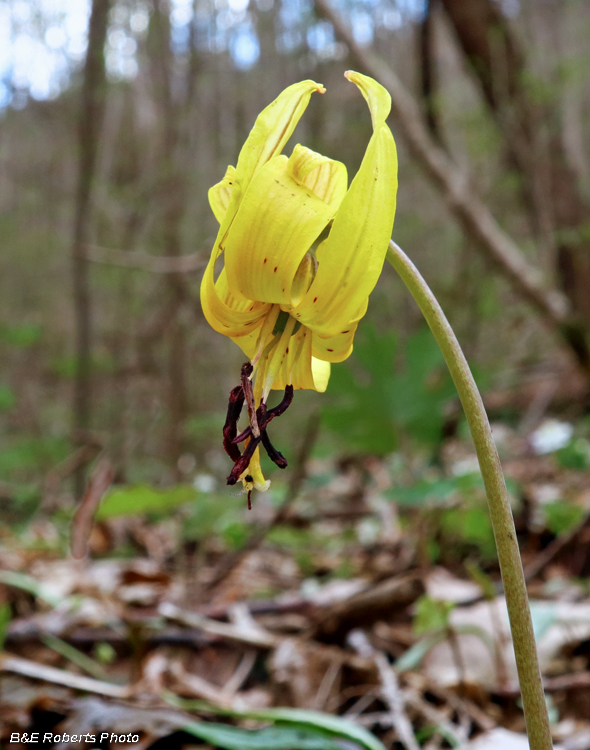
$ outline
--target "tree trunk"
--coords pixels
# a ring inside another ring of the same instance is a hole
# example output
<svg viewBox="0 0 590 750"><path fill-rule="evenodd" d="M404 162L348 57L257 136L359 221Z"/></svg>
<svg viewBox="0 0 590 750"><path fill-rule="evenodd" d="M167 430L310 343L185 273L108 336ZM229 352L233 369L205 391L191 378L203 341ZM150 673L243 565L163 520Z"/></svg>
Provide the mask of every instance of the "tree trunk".
<svg viewBox="0 0 590 750"><path fill-rule="evenodd" d="M76 335L76 372L74 398L74 442L85 442L91 423L91 350L92 336L90 291L88 263L84 256L84 246L88 241L92 189L96 168L97 157L106 93L106 82L104 58L104 48L107 31L110 0L93 0L88 35L88 44L81 97L82 103L79 124L79 143L80 153L74 224L72 261ZM76 474L76 496L81 497L84 481L84 471L81 467Z"/></svg>
<svg viewBox="0 0 590 750"><path fill-rule="evenodd" d="M579 189L575 172L568 163L563 140L557 102L551 102L541 105L534 102L526 85L526 62L524 52L495 0L441 0L462 49L480 86L483 95L502 133L510 161L522 176L524 202L536 236L554 252L557 276L579 322L578 330L572 330L570 343L583 367L590 372L590 241L582 235L581 227L590 220L590 207L586 205Z"/></svg>

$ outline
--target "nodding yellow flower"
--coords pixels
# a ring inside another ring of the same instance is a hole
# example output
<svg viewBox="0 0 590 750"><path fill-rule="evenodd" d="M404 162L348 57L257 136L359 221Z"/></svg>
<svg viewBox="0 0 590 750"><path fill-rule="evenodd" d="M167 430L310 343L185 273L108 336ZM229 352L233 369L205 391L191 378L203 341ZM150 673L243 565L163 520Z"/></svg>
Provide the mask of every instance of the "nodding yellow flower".
<svg viewBox="0 0 590 750"><path fill-rule="evenodd" d="M371 78L349 70L344 76L359 88L370 108L373 132L359 170L348 189L345 165L297 144L289 158L281 153L314 92L325 93L323 86L308 79L287 88L259 116L240 153L236 167L229 166L223 179L209 190L209 202L221 226L200 288L204 315L212 327L237 343L250 361L243 366L240 385L232 390L224 434L224 446L235 464L227 484L241 480L250 497L251 489L266 490L270 484L262 475L259 459L260 442L279 467L288 463L269 441L266 429L270 421L284 411L291 401L294 389L326 390L331 364L343 361L351 354L356 329L367 308L368 300L381 272L393 226L397 185L397 157L393 137L386 123L391 104L388 92ZM283 402L273 409L267 409L266 402L271 389L286 390ZM237 423L244 401L248 408L249 426L238 436ZM225 264L215 280L216 262L221 254ZM237 444L245 441L243 455Z"/></svg>

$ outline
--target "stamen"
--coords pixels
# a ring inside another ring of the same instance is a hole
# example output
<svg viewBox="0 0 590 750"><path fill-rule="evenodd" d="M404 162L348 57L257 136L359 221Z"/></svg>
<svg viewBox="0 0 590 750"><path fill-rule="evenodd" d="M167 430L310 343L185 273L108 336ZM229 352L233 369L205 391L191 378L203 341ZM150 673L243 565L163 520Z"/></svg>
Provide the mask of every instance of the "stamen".
<svg viewBox="0 0 590 750"><path fill-rule="evenodd" d="M265 349L268 338L272 335L276 322L281 310L279 305L274 305L268 314L261 328L257 344L257 351L252 363L255 369Z"/></svg>
<svg viewBox="0 0 590 750"><path fill-rule="evenodd" d="M281 402L276 406L267 411L267 417L271 417L265 422L265 427L271 419L284 413L293 401L294 393L294 388L292 384L290 384L285 387L285 393Z"/></svg>
<svg viewBox="0 0 590 750"><path fill-rule="evenodd" d="M255 400L251 381L249 377L253 371L253 367L251 363L247 362L242 365L241 374L241 380L247 406L250 424L252 428L253 435L258 439L260 432L257 421L256 412Z"/></svg>
<svg viewBox="0 0 590 750"><path fill-rule="evenodd" d="M252 437L249 441L240 458L236 461L230 474L227 478L227 485L235 485L242 473L248 468L251 459L261 440L260 436L256 437Z"/></svg>
<svg viewBox="0 0 590 750"><path fill-rule="evenodd" d="M243 430L240 434L233 438L232 443L236 445L242 442L252 434L252 429L250 425Z"/></svg>
<svg viewBox="0 0 590 750"><path fill-rule="evenodd" d="M280 468L287 468L288 463L284 456L273 446L266 430L263 430L261 434L261 440L264 447L270 459Z"/></svg>
<svg viewBox="0 0 590 750"><path fill-rule="evenodd" d="M290 315L286 324L277 347L268 366L263 385L262 396L263 400L267 400L270 391L274 382L277 378L286 356L286 351L289 345L290 339L297 321Z"/></svg>
<svg viewBox="0 0 590 750"><path fill-rule="evenodd" d="M230 394L225 425L223 428L223 445L225 450L234 462L238 460L241 454L234 442L237 432L237 425L242 409L244 401L244 391L241 385L233 388Z"/></svg>

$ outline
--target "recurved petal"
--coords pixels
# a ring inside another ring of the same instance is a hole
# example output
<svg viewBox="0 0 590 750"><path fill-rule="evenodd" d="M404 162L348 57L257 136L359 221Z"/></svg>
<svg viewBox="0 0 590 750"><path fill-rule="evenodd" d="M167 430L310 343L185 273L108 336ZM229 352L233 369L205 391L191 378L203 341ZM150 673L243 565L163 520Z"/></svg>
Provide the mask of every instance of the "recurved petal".
<svg viewBox="0 0 590 750"><path fill-rule="evenodd" d="M318 268L313 283L302 301L292 312L300 321L324 337L333 336L348 328L348 322L353 320L373 289L381 272L392 230L396 201L397 179L397 158L394 140L388 127L383 121L388 111L389 96L383 87L371 79L356 73L354 81L361 88L371 108L374 121L380 123L373 134L360 168L334 219L328 239L317 249Z"/></svg>
<svg viewBox="0 0 590 750"><path fill-rule="evenodd" d="M260 113L240 153L236 169L241 189L245 190L249 182L260 168L269 160L280 153L293 132L299 120L306 108L313 92L325 93L325 89L322 85L310 80L306 80L292 85L286 89L269 105Z"/></svg>
<svg viewBox="0 0 590 750"><path fill-rule="evenodd" d="M288 162L287 171L297 182L309 188L320 198L337 209L346 193L347 187L347 170L343 163L328 158L297 143Z"/></svg>
<svg viewBox="0 0 590 750"><path fill-rule="evenodd" d="M247 335L256 329L270 310L271 305L243 300L237 300L229 291L225 269L221 273L217 282L214 281L215 251L214 251L207 267L201 283L201 303L205 317L214 330L227 336L238 337Z"/></svg>
<svg viewBox="0 0 590 750"><path fill-rule="evenodd" d="M310 247L332 218L336 209L319 198L307 187L296 182L287 171L287 158L281 155L272 159L262 167L250 184L242 199L238 211L223 243L225 251L225 264L229 286L234 296L271 303L291 305L293 281L303 258Z"/></svg>
<svg viewBox="0 0 590 750"><path fill-rule="evenodd" d="M372 78L355 71L348 71L343 75L358 87L368 104L371 114L373 129L375 132L386 121L391 109L391 98L387 90Z"/></svg>
<svg viewBox="0 0 590 750"><path fill-rule="evenodd" d="M328 337L323 337L315 332L313 333L312 344L312 352L313 356L321 360L333 363L341 362L347 359L353 351L353 341L358 325L358 321L349 323L347 328L335 335ZM367 305L365 305L362 313L359 317L359 319L365 314Z"/></svg>
<svg viewBox="0 0 590 750"><path fill-rule="evenodd" d="M224 178L208 190L208 196L211 208L217 220L221 224L227 209L229 205L232 192L235 181L235 175L236 171L234 167L230 165L227 169Z"/></svg>

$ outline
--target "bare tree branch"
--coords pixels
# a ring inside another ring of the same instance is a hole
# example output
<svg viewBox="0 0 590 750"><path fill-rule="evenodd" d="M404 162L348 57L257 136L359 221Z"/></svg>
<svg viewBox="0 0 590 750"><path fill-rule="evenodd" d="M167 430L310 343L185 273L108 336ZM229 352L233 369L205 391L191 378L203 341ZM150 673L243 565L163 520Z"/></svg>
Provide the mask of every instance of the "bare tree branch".
<svg viewBox="0 0 590 750"><path fill-rule="evenodd" d="M191 273L203 270L206 262L200 253L181 256L155 256L143 251L128 251L104 247L91 244L83 244L82 249L84 257L89 261L100 264L111 265L132 269L148 271L152 273L165 274Z"/></svg>
<svg viewBox="0 0 590 750"><path fill-rule="evenodd" d="M392 109L397 119L398 128L415 157L419 160L430 178L438 187L452 212L458 218L467 234L476 241L486 256L510 282L519 295L529 302L552 328L556 329L574 352L578 360L584 364L583 337L578 321L574 319L568 298L559 290L547 286L538 269L530 264L514 241L499 225L487 207L476 194L468 178L433 139L426 128L419 106L412 95L407 91L394 71L368 49L357 44L350 30L332 8L328 0L315 0L318 13L332 23L338 37L346 43L361 69L380 81L388 90L392 98Z"/></svg>

